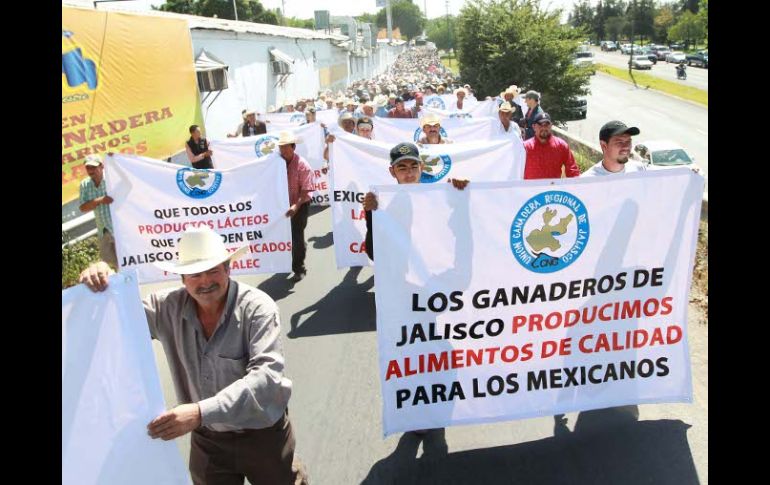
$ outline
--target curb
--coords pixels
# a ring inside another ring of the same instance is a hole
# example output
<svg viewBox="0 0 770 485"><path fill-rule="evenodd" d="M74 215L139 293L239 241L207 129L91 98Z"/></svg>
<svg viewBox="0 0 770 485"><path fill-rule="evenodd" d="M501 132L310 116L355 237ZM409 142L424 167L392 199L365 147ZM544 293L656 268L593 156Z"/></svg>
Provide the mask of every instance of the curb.
<svg viewBox="0 0 770 485"><path fill-rule="evenodd" d="M640 87L637 84L636 88L644 90L650 91L664 95L692 105L698 107L708 110L708 106L700 103L671 94L657 89ZM600 71L596 70L594 75L600 75L614 79L618 81L626 83L634 87L634 83ZM614 65L609 67L615 67Z"/></svg>

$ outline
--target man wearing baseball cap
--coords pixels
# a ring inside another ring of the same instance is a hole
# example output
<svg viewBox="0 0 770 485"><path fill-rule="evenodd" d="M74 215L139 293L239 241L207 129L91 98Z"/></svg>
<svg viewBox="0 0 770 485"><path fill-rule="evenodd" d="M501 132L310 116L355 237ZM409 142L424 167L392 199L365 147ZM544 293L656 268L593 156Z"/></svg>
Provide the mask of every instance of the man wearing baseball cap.
<svg viewBox="0 0 770 485"><path fill-rule="evenodd" d="M599 135L603 159L585 171L581 176L585 177L618 174L642 171L646 171L646 165L630 158L632 143L631 137L640 134L640 130L636 127L629 127L621 121L615 120L607 123L601 128Z"/></svg>
<svg viewBox="0 0 770 485"><path fill-rule="evenodd" d="M532 138L535 134L533 125L534 119L537 115L544 111L540 105L540 93L530 89L524 96L525 102L529 109L528 110L526 116L522 120L523 128L525 128L525 140Z"/></svg>
<svg viewBox="0 0 770 485"><path fill-rule="evenodd" d="M178 260L154 263L159 269L181 275L183 288L161 290L149 295L143 302L151 337L161 342L167 357L179 404L148 422L148 434L154 439L171 440L192 432L189 468L194 484L213 485L243 481L245 476L251 483L294 484L298 471L293 465L295 440L287 408L292 389L292 382L284 376L284 358L281 345L280 313L276 303L261 290L230 278L230 263L246 252L247 246L229 253L221 236L205 226L184 232L179 241ZM103 262L96 262L81 273L80 281L96 292L106 290L112 269Z"/></svg>
<svg viewBox="0 0 770 485"><path fill-rule="evenodd" d="M100 155L88 155L85 159L84 163L88 178L81 181L79 189L79 210L85 213L93 210L97 229L97 235L101 259L116 268L118 267L111 215L108 205L114 200L106 194L106 183L104 179L104 166Z"/></svg>
<svg viewBox="0 0 770 485"><path fill-rule="evenodd" d="M578 177L580 172L574 157L567 143L552 134L552 122L548 113L542 112L534 117L532 126L535 132L535 136L525 141L524 146L526 153L526 160L524 174L524 179L544 179L561 178L563 168L566 177Z"/></svg>

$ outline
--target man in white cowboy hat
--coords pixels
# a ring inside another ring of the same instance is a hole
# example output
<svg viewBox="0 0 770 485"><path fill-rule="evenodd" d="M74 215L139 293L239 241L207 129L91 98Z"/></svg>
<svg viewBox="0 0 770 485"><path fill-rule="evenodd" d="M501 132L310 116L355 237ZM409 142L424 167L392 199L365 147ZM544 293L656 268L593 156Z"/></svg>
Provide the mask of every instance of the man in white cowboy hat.
<svg viewBox="0 0 770 485"><path fill-rule="evenodd" d="M462 110L466 108L465 101L467 94L466 90L463 88L459 88L454 92L456 99L453 104L452 109L455 110Z"/></svg>
<svg viewBox="0 0 770 485"><path fill-rule="evenodd" d="M295 100L293 99L287 99L284 103L282 109L281 107L281 112L290 113L296 112L295 111Z"/></svg>
<svg viewBox="0 0 770 485"><path fill-rule="evenodd" d="M88 177L81 181L79 189L79 210L84 213L94 211L100 253L100 257L114 267L118 267L111 215L108 207L114 200L107 195L103 161L99 155L88 155L85 159L84 164Z"/></svg>
<svg viewBox="0 0 770 485"><path fill-rule="evenodd" d="M242 483L245 476L251 483L294 484L297 472L293 465L295 440L287 408L292 389L292 382L284 376L284 360L280 339L280 312L275 302L260 290L230 278L230 263L244 254L248 247L229 253L221 236L206 226L189 230L180 236L178 261L154 263L162 270L181 275L183 288L159 290L145 298L144 305L151 337L162 343L167 358L179 405L162 413L148 424L148 434L154 439L171 440L192 432L189 468L195 485L212 485ZM113 272L104 262L96 262L81 273L80 281L94 291L104 291Z"/></svg>
<svg viewBox="0 0 770 485"><path fill-rule="evenodd" d="M520 140L522 137L522 130L518 124L512 121L512 117L514 110L510 103L504 102L498 108L498 117L500 122L497 126L497 133L500 135L517 136Z"/></svg>
<svg viewBox="0 0 770 485"><path fill-rule="evenodd" d="M305 265L306 251L306 243L304 233L307 223L309 212L310 195L314 190L314 182L312 169L308 162L295 152L296 144L300 141L293 133L286 131L281 131L279 137L278 144L281 157L286 161L289 199L289 208L286 213L286 217L291 217L292 247L292 261L293 281L298 282L303 279L307 272Z"/></svg>
<svg viewBox="0 0 770 485"><path fill-rule="evenodd" d="M227 135L230 137L241 137L253 136L259 134L264 134L267 132L265 123L256 119L256 110L248 109L243 112L244 121L238 128L234 136Z"/></svg>
<svg viewBox="0 0 770 485"><path fill-rule="evenodd" d="M424 135L417 142L418 145L433 144L444 144L453 143L453 141L447 138L442 137L440 133L441 128L440 124L441 120L439 116L433 113L429 113L422 117L421 122Z"/></svg>

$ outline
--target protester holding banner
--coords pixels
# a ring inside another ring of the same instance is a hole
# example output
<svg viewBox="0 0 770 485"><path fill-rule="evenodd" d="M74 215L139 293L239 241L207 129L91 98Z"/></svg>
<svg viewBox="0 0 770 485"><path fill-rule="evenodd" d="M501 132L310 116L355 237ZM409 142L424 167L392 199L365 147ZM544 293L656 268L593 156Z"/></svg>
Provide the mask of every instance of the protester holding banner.
<svg viewBox="0 0 770 485"><path fill-rule="evenodd" d="M276 303L263 291L230 279L230 264L246 252L246 246L229 253L219 234L205 226L184 232L180 240L178 260L155 263L162 270L181 275L184 287L152 293L143 301L151 336L163 344L180 405L163 413L148 424L148 434L154 439L171 440L192 432L189 468L194 484L211 485L226 483L223 477L242 480L245 476L252 483L293 484L298 472L293 467L295 440L287 409L293 383L283 375L284 363L280 340L280 314ZM104 291L113 272L104 262L96 262L81 273L80 281L94 291Z"/></svg>
<svg viewBox="0 0 770 485"><path fill-rule="evenodd" d="M367 117L362 117L357 120L356 126L356 130L359 136L372 140L374 139L373 134L373 122L371 118Z"/></svg>
<svg viewBox="0 0 770 485"><path fill-rule="evenodd" d="M292 246L292 260L293 282L300 282L308 272L305 266L306 246L304 231L308 221L310 194L314 191L313 184L313 174L312 169L308 162L295 153L296 144L299 140L289 132L281 132L278 142L281 157L286 161L289 197L289 208L285 216L291 218Z"/></svg>
<svg viewBox="0 0 770 485"><path fill-rule="evenodd" d="M196 169L213 169L213 163L211 159L213 152L209 149L208 142L202 135L198 125L193 125L188 129L191 135L190 139L186 142L186 151L188 159L193 167Z"/></svg>
<svg viewBox="0 0 770 485"><path fill-rule="evenodd" d="M524 142L526 153L526 161L524 179L562 178L562 167L566 177L579 177L580 171L568 144L560 138L552 135L552 122L548 113L541 112L533 119L533 125L536 135Z"/></svg>
<svg viewBox="0 0 770 485"><path fill-rule="evenodd" d="M630 137L640 134L640 130L636 127L629 127L621 121L615 120L607 123L601 128L599 136L603 157L600 161L585 171L581 176L585 177L600 176L645 171L646 167L643 163L630 158L632 142Z"/></svg>
<svg viewBox="0 0 770 485"><path fill-rule="evenodd" d="M498 134L502 136L504 135L521 137L521 129L516 123L512 122L512 117L514 109L510 103L504 102L498 108L498 117L501 123L497 125L498 129Z"/></svg>
<svg viewBox="0 0 770 485"><path fill-rule="evenodd" d="M245 121L240 131L237 136L242 136L244 137L267 133L267 128L265 123L256 119L256 112L253 110L248 110L245 114Z"/></svg>
<svg viewBox="0 0 770 485"><path fill-rule="evenodd" d="M80 182L80 211L85 213L93 210L97 227L97 235L99 243L100 257L115 268L118 267L113 227L111 215L108 205L114 201L106 192L106 183L104 179L104 166L101 157L97 155L87 155L84 164L89 177Z"/></svg>
<svg viewBox="0 0 770 485"><path fill-rule="evenodd" d="M424 134L418 141L418 145L431 144L446 144L453 143L453 141L447 138L442 137L440 133L441 127L441 120L438 115L431 113L423 116L421 123Z"/></svg>

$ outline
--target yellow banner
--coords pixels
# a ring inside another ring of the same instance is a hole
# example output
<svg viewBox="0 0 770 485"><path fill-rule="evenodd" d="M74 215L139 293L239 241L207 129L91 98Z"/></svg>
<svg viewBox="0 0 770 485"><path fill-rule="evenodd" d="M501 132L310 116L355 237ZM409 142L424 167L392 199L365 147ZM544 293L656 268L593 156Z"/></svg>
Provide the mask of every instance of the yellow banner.
<svg viewBox="0 0 770 485"><path fill-rule="evenodd" d="M190 34L186 21L150 16L62 7L62 204L78 197L78 183L87 175L82 161L88 154L103 154L108 152L136 154L154 158L166 158L184 149L184 143L189 137L188 127L193 124L203 125Z"/></svg>

